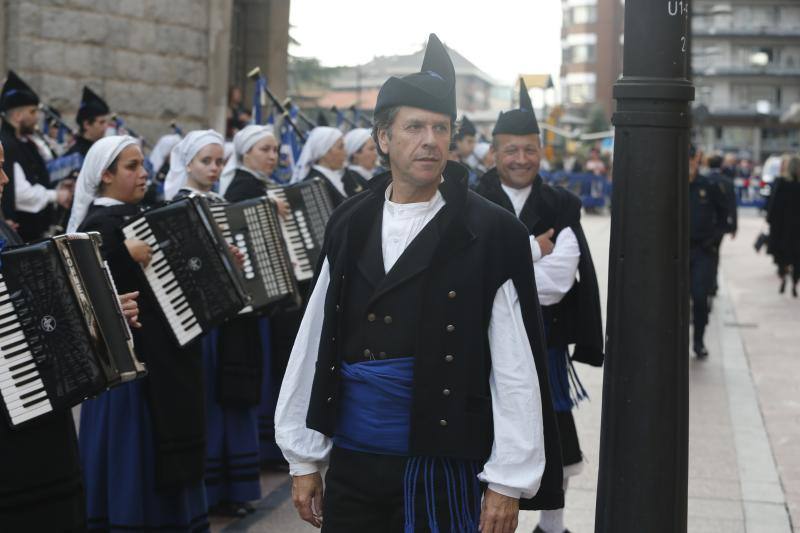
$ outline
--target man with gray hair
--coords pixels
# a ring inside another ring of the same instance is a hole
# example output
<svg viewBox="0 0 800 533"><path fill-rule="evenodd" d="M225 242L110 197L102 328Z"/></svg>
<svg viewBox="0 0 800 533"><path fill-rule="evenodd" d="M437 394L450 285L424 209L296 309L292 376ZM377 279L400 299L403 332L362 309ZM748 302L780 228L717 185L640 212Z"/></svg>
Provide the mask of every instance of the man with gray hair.
<svg viewBox="0 0 800 533"><path fill-rule="evenodd" d="M431 34L420 73L389 79L382 87L376 104L374 139L390 171L371 179L366 191L344 202L329 220L319 273L292 352L276 411L276 439L291 467L294 503L302 519L328 532L385 531L473 531L510 533L516 530L520 498L533 508L559 508L563 503L559 442L549 392L541 321L526 230L512 215L468 190L466 167L446 160L455 118L455 72L446 50L436 36ZM327 467L324 495L321 473Z"/></svg>

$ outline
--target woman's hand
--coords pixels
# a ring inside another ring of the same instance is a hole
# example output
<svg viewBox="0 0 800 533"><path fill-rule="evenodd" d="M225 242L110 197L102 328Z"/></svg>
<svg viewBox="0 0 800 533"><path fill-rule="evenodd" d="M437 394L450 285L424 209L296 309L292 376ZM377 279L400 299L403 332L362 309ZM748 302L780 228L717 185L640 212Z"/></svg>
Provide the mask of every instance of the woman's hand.
<svg viewBox="0 0 800 533"><path fill-rule="evenodd" d="M282 218L286 218L290 213L290 208L288 203L284 201L279 199L273 198L272 200L276 207L279 215Z"/></svg>
<svg viewBox="0 0 800 533"><path fill-rule="evenodd" d="M141 323L138 320L139 310L137 300L136 300L139 295L138 291L122 294L118 296L123 313L129 325L134 328L138 328L142 327Z"/></svg>
<svg viewBox="0 0 800 533"><path fill-rule="evenodd" d="M236 246L228 244L229 251L233 257L237 267L241 270L243 269L245 258L242 252Z"/></svg>
<svg viewBox="0 0 800 533"><path fill-rule="evenodd" d="M124 243L127 248L130 255L135 261L145 267L150 263L153 253L151 247L143 241L138 239L126 239Z"/></svg>

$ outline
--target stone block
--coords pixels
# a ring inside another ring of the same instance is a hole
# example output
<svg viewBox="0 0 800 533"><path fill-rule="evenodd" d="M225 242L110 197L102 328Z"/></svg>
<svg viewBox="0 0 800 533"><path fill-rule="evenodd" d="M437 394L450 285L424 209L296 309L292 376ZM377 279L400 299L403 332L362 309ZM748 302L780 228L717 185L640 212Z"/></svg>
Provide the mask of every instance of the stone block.
<svg viewBox="0 0 800 533"><path fill-rule="evenodd" d="M159 0L148 0L146 5L145 12L147 18L158 22L177 25L186 26L198 29L203 29L207 27L208 9L207 0L171 0L167 1Z"/></svg>
<svg viewBox="0 0 800 533"><path fill-rule="evenodd" d="M105 2L107 5L106 11L108 12L127 17L143 18L145 16L146 8L146 4L145 0L125 0L121 1L117 0L106 0Z"/></svg>
<svg viewBox="0 0 800 533"><path fill-rule="evenodd" d="M66 48L57 43L49 42L39 42L31 45L27 56L31 66L33 66L38 70L49 72L63 72L66 61Z"/></svg>
<svg viewBox="0 0 800 533"><path fill-rule="evenodd" d="M154 22L143 20L138 20L133 23L124 19L119 19L125 21L129 26L128 42L126 48L137 51L150 52L158 51L157 26Z"/></svg>
<svg viewBox="0 0 800 533"><path fill-rule="evenodd" d="M82 31L83 27L81 17L90 13L65 9L43 9L40 13L42 20L42 30L39 34L43 35L50 39L61 40L70 43L84 42L82 35Z"/></svg>
<svg viewBox="0 0 800 533"><path fill-rule="evenodd" d="M165 54L172 54L195 58L204 58L208 53L207 35L202 32L188 28L174 25L159 24L156 29L156 40L155 47L158 52Z"/></svg>

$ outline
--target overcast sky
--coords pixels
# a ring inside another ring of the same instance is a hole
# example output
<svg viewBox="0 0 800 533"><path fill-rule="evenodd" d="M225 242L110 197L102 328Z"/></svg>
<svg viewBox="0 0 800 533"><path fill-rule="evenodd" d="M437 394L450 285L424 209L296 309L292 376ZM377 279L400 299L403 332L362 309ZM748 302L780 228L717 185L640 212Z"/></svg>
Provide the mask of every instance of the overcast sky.
<svg viewBox="0 0 800 533"><path fill-rule="evenodd" d="M512 85L518 74L549 73L557 79L560 59L561 0L291 0L291 36L301 44L289 48L293 55L318 58L324 66L353 65L364 63L376 56L406 54L418 50L431 32L436 33L445 44L455 49L499 82Z"/></svg>

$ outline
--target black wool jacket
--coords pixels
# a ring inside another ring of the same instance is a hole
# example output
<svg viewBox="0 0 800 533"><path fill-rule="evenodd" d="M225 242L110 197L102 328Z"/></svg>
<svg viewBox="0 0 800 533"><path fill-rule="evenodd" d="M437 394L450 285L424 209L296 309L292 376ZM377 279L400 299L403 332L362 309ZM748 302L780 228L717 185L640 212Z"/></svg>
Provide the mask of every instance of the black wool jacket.
<svg viewBox="0 0 800 533"><path fill-rule="evenodd" d="M563 507L562 471L558 432L550 396L542 326L526 229L514 216L468 190L466 167L448 162L440 189L446 204L394 266L375 288L370 303L377 307L394 293L415 284L420 289L413 311L416 315L413 349L414 380L409 447L410 455L449 457L485 461L490 454L494 438L489 380L491 364L488 330L495 295L503 283L511 279L519 295L525 328L534 354L541 396L546 464L539 492L533 499L521 502L524 509L549 509ZM329 219L321 262L327 256L331 278L326 297L322 333L306 426L331 437L336 430L340 392L340 366L347 357L348 336L360 334L349 330L343 311L348 304L349 283L358 273L360 256L383 210L385 190L392 178L388 172L369 180L368 190L344 202ZM446 387L453 393L442 394Z"/></svg>
<svg viewBox="0 0 800 533"><path fill-rule="evenodd" d="M565 189L546 185L538 174L533 183L532 190L519 216L531 235L537 236L553 228L554 240L563 229L569 227L575 233L580 249L580 258L578 268L579 278L568 293L558 304L545 308L551 319L551 327L548 338L548 347L559 347L574 344L573 360L600 367L604 359L604 342L598 283L589 247L580 222L582 204L579 198ZM479 181L476 192L514 214L514 207L502 188L496 168L491 168Z"/></svg>

